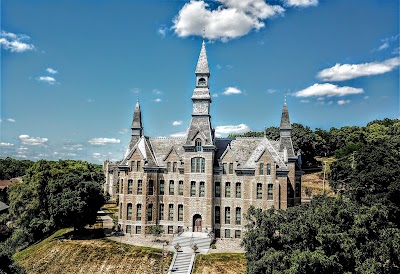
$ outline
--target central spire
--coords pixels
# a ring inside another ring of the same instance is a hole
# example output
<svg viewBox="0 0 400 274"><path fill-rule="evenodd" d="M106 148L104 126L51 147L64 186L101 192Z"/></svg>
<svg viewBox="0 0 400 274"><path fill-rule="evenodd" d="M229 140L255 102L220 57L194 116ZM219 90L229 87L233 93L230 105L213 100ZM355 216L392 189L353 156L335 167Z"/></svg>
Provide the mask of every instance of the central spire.
<svg viewBox="0 0 400 274"><path fill-rule="evenodd" d="M197 74L207 74L209 77L210 73L207 57L205 45L205 43L203 39L202 46L199 57L195 72Z"/></svg>

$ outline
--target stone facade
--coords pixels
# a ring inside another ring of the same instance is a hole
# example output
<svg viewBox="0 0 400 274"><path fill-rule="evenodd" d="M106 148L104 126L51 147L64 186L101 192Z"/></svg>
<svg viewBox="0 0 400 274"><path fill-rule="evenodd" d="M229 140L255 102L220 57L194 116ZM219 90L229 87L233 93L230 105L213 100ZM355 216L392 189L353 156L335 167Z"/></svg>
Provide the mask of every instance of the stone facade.
<svg viewBox="0 0 400 274"><path fill-rule="evenodd" d="M106 182L107 190L115 191L112 186L119 186L119 223L126 234L145 234L148 226L162 225L166 234L171 234L182 231L214 232L216 238L241 238L245 222L243 217L250 205L266 209L272 207L279 209L284 209L301 203L301 170L298 157L294 152L291 137L291 128L288 109L285 101L282 113L279 141L270 141L266 137L248 138L216 138L211 123L210 111L211 99L208 83L210 75L204 41L196 69L196 83L192 98L193 104L192 119L185 138L151 138L144 135L139 102L136 103L132 125L131 141L124 159L117 164L119 175L116 176L116 170L112 163L105 164L109 180L114 179L113 183Z"/></svg>

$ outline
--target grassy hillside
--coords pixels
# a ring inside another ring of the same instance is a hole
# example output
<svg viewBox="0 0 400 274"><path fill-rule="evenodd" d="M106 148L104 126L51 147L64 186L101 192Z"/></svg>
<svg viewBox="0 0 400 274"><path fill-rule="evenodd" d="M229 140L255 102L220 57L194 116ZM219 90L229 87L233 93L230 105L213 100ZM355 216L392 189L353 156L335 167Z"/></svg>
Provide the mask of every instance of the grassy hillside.
<svg viewBox="0 0 400 274"><path fill-rule="evenodd" d="M152 248L131 246L118 243L102 238L96 239L93 234L78 237L73 234L70 229L62 229L43 241L32 246L15 254L14 258L23 266L24 266L29 274L56 274L69 273L73 274L84 273L94 273L103 274L110 273L114 274L137 273L143 274L148 273L154 274L161 273L161 263L162 261L161 250ZM167 269L172 259L172 253L164 261L164 269Z"/></svg>
<svg viewBox="0 0 400 274"><path fill-rule="evenodd" d="M193 273L196 274L222 274L220 273L229 274L241 274L245 273L246 269L246 261L244 253L212 253L214 254L202 255L196 255L195 265Z"/></svg>

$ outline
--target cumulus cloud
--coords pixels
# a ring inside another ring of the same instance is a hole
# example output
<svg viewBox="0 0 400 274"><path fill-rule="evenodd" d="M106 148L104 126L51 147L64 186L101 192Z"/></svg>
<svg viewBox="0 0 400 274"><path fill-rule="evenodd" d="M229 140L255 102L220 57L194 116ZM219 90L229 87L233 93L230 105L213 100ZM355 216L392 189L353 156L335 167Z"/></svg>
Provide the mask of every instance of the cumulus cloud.
<svg viewBox="0 0 400 274"><path fill-rule="evenodd" d="M330 97L335 96L344 96L352 94L361 94L365 91L361 88L355 88L346 86L342 87L328 83L323 83L325 84L315 84L305 89L295 92L293 95L297 97L317 97L326 96Z"/></svg>
<svg viewBox="0 0 400 274"><path fill-rule="evenodd" d="M225 95L231 95L238 94L242 94L242 91L235 87L228 87L228 89L227 87L223 93Z"/></svg>
<svg viewBox="0 0 400 274"><path fill-rule="evenodd" d="M10 122L15 122L15 119L11 118L8 118L7 121Z"/></svg>
<svg viewBox="0 0 400 274"><path fill-rule="evenodd" d="M236 134L245 133L250 131L250 129L247 125L243 124L238 124L240 125L232 125L218 126L215 128L215 132L217 137L225 136L231 134Z"/></svg>
<svg viewBox="0 0 400 274"><path fill-rule="evenodd" d="M46 83L52 85L54 85L56 82L55 78L48 76L41 76L36 78L37 81Z"/></svg>
<svg viewBox="0 0 400 274"><path fill-rule="evenodd" d="M153 101L157 103L158 103L162 101L162 99L161 98L157 98Z"/></svg>
<svg viewBox="0 0 400 274"><path fill-rule="evenodd" d="M0 143L0 147L8 147L13 146L15 145L11 143L1 142Z"/></svg>
<svg viewBox="0 0 400 274"><path fill-rule="evenodd" d="M22 144L29 145L31 145L36 146L45 144L48 140L47 138L35 137L30 137L29 135L23 134L24 135L20 135L19 138L22 142Z"/></svg>
<svg viewBox="0 0 400 274"><path fill-rule="evenodd" d="M92 145L102 145L115 144L119 144L120 142L120 140L115 138L94 138L87 141Z"/></svg>
<svg viewBox="0 0 400 274"><path fill-rule="evenodd" d="M317 6L318 4L318 0L283 0L286 6L303 7L313 6Z"/></svg>
<svg viewBox="0 0 400 274"><path fill-rule="evenodd" d="M182 125L183 121L182 123L182 120L176 120L178 121L173 121L172 125L175 126Z"/></svg>
<svg viewBox="0 0 400 274"><path fill-rule="evenodd" d="M178 132L176 133L170 134L170 137L177 138L181 138L186 137L186 132Z"/></svg>
<svg viewBox="0 0 400 274"><path fill-rule="evenodd" d="M58 71L54 69L49 67L49 68L46 69L47 72L51 74L57 74L58 72Z"/></svg>
<svg viewBox="0 0 400 274"><path fill-rule="evenodd" d="M342 105L347 104L351 102L350 100L340 100L336 103L338 103L338 105Z"/></svg>
<svg viewBox="0 0 400 274"><path fill-rule="evenodd" d="M278 5L269 5L263 0L245 0L241 1L233 0L217 0L221 4L215 9L211 11L210 5L203 1L196 1L192 0L185 4L174 19L172 28L179 37L185 37L193 35L203 35L203 29L205 29L205 37L212 40L219 39L226 41L233 38L237 38L246 35L252 30L259 30L265 26L264 20L273 16L281 14L286 10Z"/></svg>
<svg viewBox="0 0 400 274"><path fill-rule="evenodd" d="M30 37L24 34L16 34L4 31L1 31L0 36L0 44L4 49L9 50L12 52L23 52L33 50L35 49L34 45L26 42L28 40L30 40Z"/></svg>
<svg viewBox="0 0 400 274"><path fill-rule="evenodd" d="M333 67L322 70L317 75L318 78L325 81L343 81L352 79L364 76L369 76L383 74L392 71L400 65L400 57L395 57L386 60L382 62L375 62L359 64L337 64Z"/></svg>

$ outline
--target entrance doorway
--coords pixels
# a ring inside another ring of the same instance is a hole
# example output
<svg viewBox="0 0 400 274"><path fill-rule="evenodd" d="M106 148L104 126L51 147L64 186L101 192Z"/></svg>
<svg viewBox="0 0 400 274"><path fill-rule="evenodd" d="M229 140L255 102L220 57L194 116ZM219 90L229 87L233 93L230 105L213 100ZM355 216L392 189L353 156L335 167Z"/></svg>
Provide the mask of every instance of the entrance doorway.
<svg viewBox="0 0 400 274"><path fill-rule="evenodd" d="M193 232L202 232L202 220L201 215L197 214L196 213L193 217Z"/></svg>

